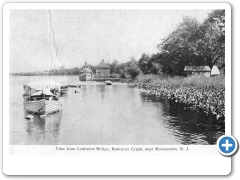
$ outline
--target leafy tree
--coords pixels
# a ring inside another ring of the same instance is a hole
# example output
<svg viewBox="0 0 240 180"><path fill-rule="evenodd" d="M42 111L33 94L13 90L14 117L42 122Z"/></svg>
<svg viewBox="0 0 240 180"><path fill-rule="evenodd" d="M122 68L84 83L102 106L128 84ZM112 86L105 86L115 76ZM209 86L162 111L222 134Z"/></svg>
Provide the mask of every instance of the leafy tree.
<svg viewBox="0 0 240 180"><path fill-rule="evenodd" d="M148 55L144 53L143 53L141 58L139 60L138 65L140 69L142 72L142 73L147 74L149 74L150 65L149 64L149 59L150 59L149 55Z"/></svg>
<svg viewBox="0 0 240 180"><path fill-rule="evenodd" d="M207 19L205 20L208 21L213 24L215 24L215 26L219 28L223 36L225 37L225 10L214 10L213 12L209 14Z"/></svg>
<svg viewBox="0 0 240 180"><path fill-rule="evenodd" d="M140 69L138 68L138 64L137 60L133 57L130 57L130 61L127 62L125 68L125 72L129 74L130 75L132 79L136 78L140 72Z"/></svg>
<svg viewBox="0 0 240 180"><path fill-rule="evenodd" d="M149 60L150 68L150 74L158 74L158 75L162 73L162 67L163 67L161 62L163 58L162 54L158 53L157 54L153 54L150 58Z"/></svg>
<svg viewBox="0 0 240 180"><path fill-rule="evenodd" d="M117 67L119 63L118 60L114 59L112 63L110 65L109 63L110 69L110 73L112 74L113 73L117 73L117 69L118 71Z"/></svg>
<svg viewBox="0 0 240 180"><path fill-rule="evenodd" d="M124 69L119 69L119 71L118 71L120 75L122 75L124 71L122 70Z"/></svg>
<svg viewBox="0 0 240 180"><path fill-rule="evenodd" d="M147 74L160 74L162 70L161 60L162 58L162 54L159 53L155 54L151 55L153 56L146 55L148 54L143 53L141 58L139 59L138 64L139 67L142 72L142 73Z"/></svg>
<svg viewBox="0 0 240 180"><path fill-rule="evenodd" d="M205 64L207 64L211 69L214 65L218 64L221 67L225 66L225 62L222 60L225 59L225 30L221 29L223 27L218 25L225 19L225 11L223 10L216 10L214 11L208 15L208 17L198 29L198 30L195 34L196 39L196 43L195 48L193 48L197 54L203 57L204 57ZM220 21L215 21L218 19ZM221 24L224 25L225 28L225 24Z"/></svg>
<svg viewBox="0 0 240 180"><path fill-rule="evenodd" d="M183 71L185 66L189 65L196 66L202 66L207 65L211 68L216 65L221 68L225 67L225 10L216 10L208 15L208 17L202 24L198 23L196 19L188 17L183 17L183 22L166 38L158 45L159 50L162 55L161 64L163 65L162 70L164 73L172 75L182 75L185 73Z"/></svg>
<svg viewBox="0 0 240 180"><path fill-rule="evenodd" d="M183 75L183 71L185 66L188 65L193 65L202 64L200 56L199 55L195 53L195 49L193 48L195 45L195 39L194 37L200 25L196 19L188 17L184 17L182 23L180 23L178 27L166 38L157 46L159 49L162 56L161 64L163 65L162 70L164 73L172 75Z"/></svg>

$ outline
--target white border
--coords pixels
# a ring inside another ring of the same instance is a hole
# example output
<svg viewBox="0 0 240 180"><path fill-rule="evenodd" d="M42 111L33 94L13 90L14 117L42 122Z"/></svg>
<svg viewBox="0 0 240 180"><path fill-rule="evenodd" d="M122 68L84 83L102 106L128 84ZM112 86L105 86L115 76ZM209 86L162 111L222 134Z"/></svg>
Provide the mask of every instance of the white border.
<svg viewBox="0 0 240 180"><path fill-rule="evenodd" d="M229 4L225 3L6 3L3 8L10 9L224 9L228 8L227 9L231 10L231 8Z"/></svg>
<svg viewBox="0 0 240 180"><path fill-rule="evenodd" d="M224 157L218 154L212 155L203 155L214 146L204 147L206 146L199 146L199 152L195 155L188 156L184 155L173 156L171 155L166 156L158 155L153 156L143 155L132 156L122 155L114 155L108 156L102 155L70 156L47 156L29 155L25 156L21 155L9 155L10 150L9 141L9 113L9 53L9 34L8 30L9 24L9 19L8 10L11 9L93 9L226 9L226 52L225 56L226 62L226 77L225 88L226 92L225 96L226 116L226 135L231 135L231 8L229 4L223 3L196 3L192 4L188 3L178 3L174 4L162 3L83 3L70 3L72 4L62 3L58 4L52 3L47 4L41 3L36 3L32 4L26 3L10 3L3 6L3 58L3 100L4 104L3 111L3 133L4 137L3 142L3 173L11 175L22 175L27 174L36 175L40 174L53 175L107 175L167 175L180 175L189 174L196 175L200 174L209 175L225 175L231 173L231 158Z"/></svg>

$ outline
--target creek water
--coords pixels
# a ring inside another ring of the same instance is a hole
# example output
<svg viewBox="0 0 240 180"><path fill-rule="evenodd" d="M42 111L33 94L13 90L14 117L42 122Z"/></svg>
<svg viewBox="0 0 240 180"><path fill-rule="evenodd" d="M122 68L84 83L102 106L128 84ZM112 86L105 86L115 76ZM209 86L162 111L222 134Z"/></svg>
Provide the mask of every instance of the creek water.
<svg viewBox="0 0 240 180"><path fill-rule="evenodd" d="M123 83L114 83L110 86L106 86L103 82L80 82L77 76L58 76L53 79L65 85L78 84L82 88L70 88L68 93L60 97L63 105L61 112L41 118L35 114L33 121L26 120L23 103L23 85L33 81L43 81L49 77L43 76L10 76L9 97L9 129L10 145L112 145L166 145L189 144L216 144L217 138L224 134L225 130L224 124L220 124L213 118L207 116L206 114L189 109L185 109L181 104L177 104L162 97L158 97L151 95L146 91L131 87Z"/></svg>

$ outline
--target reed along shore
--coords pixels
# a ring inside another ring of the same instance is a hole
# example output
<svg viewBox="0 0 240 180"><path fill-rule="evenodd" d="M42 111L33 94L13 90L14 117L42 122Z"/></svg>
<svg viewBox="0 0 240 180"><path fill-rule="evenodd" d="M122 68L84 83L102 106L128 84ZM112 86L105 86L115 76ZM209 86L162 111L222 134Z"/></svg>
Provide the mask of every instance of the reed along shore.
<svg viewBox="0 0 240 180"><path fill-rule="evenodd" d="M168 98L169 100L173 100L177 103L182 103L188 108L202 110L209 115L215 116L217 120L221 120L225 121L225 84L223 76L213 77L187 77L189 78L183 77L162 77L150 75L143 75L138 77L137 77L134 85L138 88L148 90L151 94L155 94L157 96L162 96Z"/></svg>

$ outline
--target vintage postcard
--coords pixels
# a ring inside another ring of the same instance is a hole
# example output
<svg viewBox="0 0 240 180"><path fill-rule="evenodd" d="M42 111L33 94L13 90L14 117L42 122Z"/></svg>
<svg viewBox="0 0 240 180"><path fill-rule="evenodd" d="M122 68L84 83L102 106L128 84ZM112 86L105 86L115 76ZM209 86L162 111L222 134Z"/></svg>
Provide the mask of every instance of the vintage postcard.
<svg viewBox="0 0 240 180"><path fill-rule="evenodd" d="M237 145L227 139L218 140L225 135L231 135L231 6L225 3L83 3L7 3L3 8L3 112L3 172L8 175L202 175L228 175L231 171L231 157L226 156L229 151L236 152Z"/></svg>

